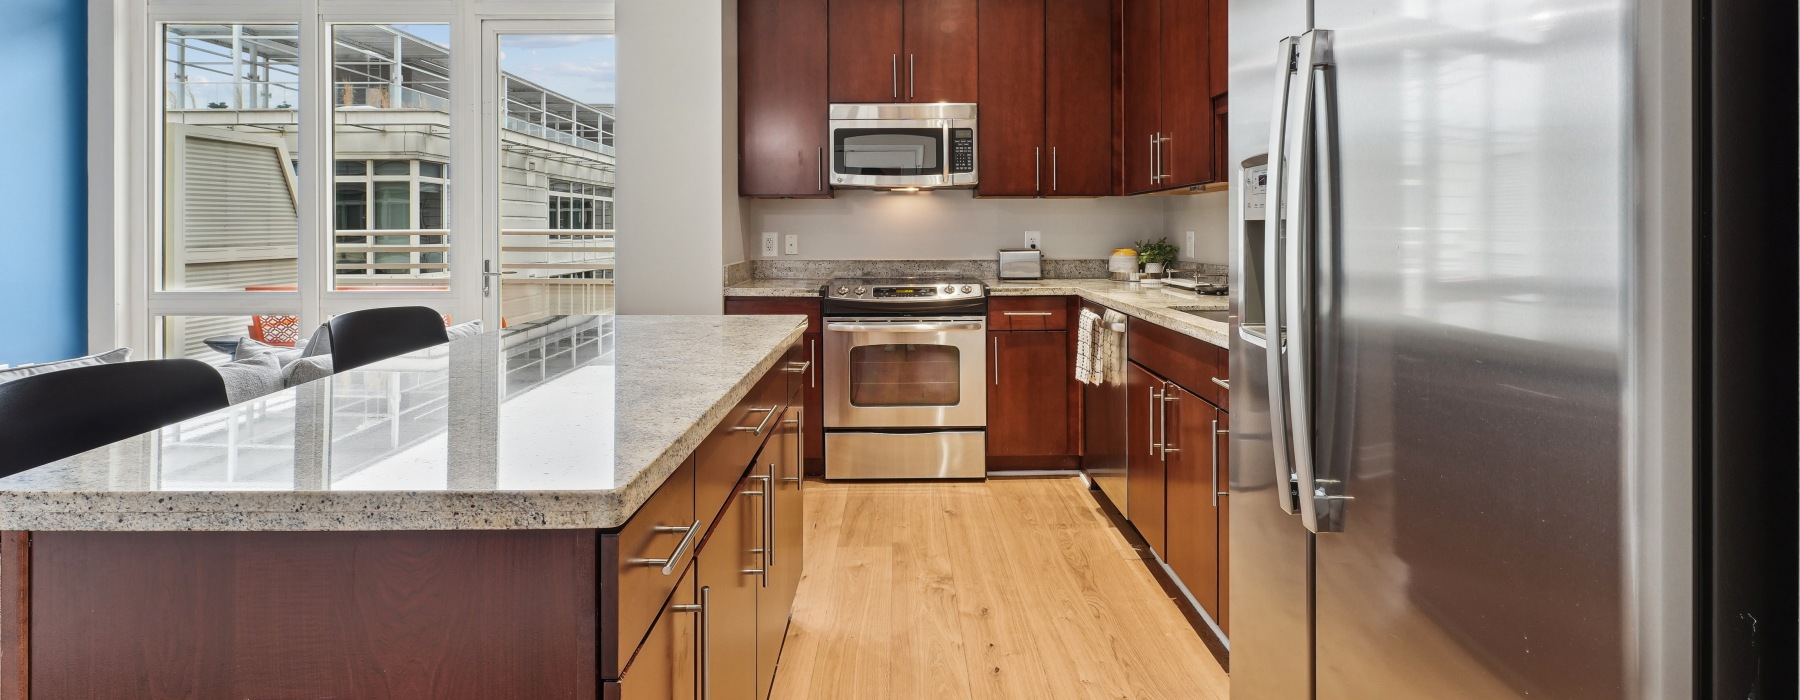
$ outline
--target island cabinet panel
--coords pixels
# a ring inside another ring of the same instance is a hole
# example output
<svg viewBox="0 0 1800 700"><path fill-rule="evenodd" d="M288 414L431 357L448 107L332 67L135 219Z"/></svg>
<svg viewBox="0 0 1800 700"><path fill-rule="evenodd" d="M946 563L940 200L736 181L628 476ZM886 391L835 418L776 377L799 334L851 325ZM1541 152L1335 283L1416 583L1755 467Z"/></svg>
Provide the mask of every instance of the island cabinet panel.
<svg viewBox="0 0 1800 700"><path fill-rule="evenodd" d="M1133 361L1127 364L1128 420L1127 507L1125 516L1154 551L1166 559L1166 466L1162 450L1163 407L1165 382Z"/></svg>
<svg viewBox="0 0 1800 700"><path fill-rule="evenodd" d="M829 101L833 103L905 102L907 98L902 90L905 70L903 37L905 14L903 0L828 0Z"/></svg>
<svg viewBox="0 0 1800 700"><path fill-rule="evenodd" d="M1114 0L1045 0L1046 150L1044 196L1086 197L1116 194L1113 59L1117 33L1112 31Z"/></svg>
<svg viewBox="0 0 1800 700"><path fill-rule="evenodd" d="M1029 197L1040 195L1048 183L1049 154L1045 139L1045 63L1044 0L980 0L979 78L981 131L979 141L980 180L976 194L983 196Z"/></svg>
<svg viewBox="0 0 1800 700"><path fill-rule="evenodd" d="M736 495L719 515L697 558L699 595L706 610L698 653L708 700L755 700L757 696L757 594L762 583L763 561L759 550L761 545L763 496L762 484L747 478L736 484Z"/></svg>
<svg viewBox="0 0 1800 700"><path fill-rule="evenodd" d="M789 398L787 389L791 373L780 371L782 365L778 364L761 379L701 444L696 451L695 500L695 519L700 520L702 533L707 530L730 494L749 468L756 453L775 430Z"/></svg>
<svg viewBox="0 0 1800 700"><path fill-rule="evenodd" d="M21 700L27 696L27 684L29 672L29 596L30 574L29 533L20 531L0 531L0 700Z"/></svg>
<svg viewBox="0 0 1800 700"><path fill-rule="evenodd" d="M794 359L805 363L798 376L801 386L801 401L806 409L807 421L803 431L803 463L808 474L823 477L824 431L818 417L823 415L823 380L824 375L821 306L819 298L729 297L725 299L725 313L729 315L807 315L808 326L800 346L802 354Z"/></svg>
<svg viewBox="0 0 1800 700"><path fill-rule="evenodd" d="M1212 459L1216 451L1215 430L1220 412L1197 396L1171 383L1165 385L1165 392L1176 400L1166 402L1168 434L1166 438L1167 503L1165 560L1210 617L1219 620L1219 579L1220 547L1218 505L1219 480L1224 474Z"/></svg>
<svg viewBox="0 0 1800 700"><path fill-rule="evenodd" d="M224 698L228 697L447 698L593 698L597 693L596 532L589 530L517 531L237 532L37 532L31 533L30 696L38 698Z"/></svg>
<svg viewBox="0 0 1800 700"><path fill-rule="evenodd" d="M601 616L606 623L601 626L600 659L602 678L615 678L652 625L663 602L675 588L701 536L694 513L694 461L691 457L670 476L619 532L601 535Z"/></svg>
<svg viewBox="0 0 1800 700"><path fill-rule="evenodd" d="M759 700L768 700L782 649L804 561L804 530L803 477L799 464L801 443L800 432L804 419L803 407L790 407L785 414L782 427L765 448L752 474L768 475L767 487L770 493L763 542L769 574L758 592L757 655Z"/></svg>
<svg viewBox="0 0 1800 700"><path fill-rule="evenodd" d="M665 604L657 612L656 622L619 680L607 682L611 687L605 697L626 700L700 700L697 691L697 657L698 601L695 583L696 568L688 566Z"/></svg>
<svg viewBox="0 0 1800 700"><path fill-rule="evenodd" d="M740 194L755 197L830 197L831 191L826 181L827 157L827 0L743 0L739 4Z"/></svg>

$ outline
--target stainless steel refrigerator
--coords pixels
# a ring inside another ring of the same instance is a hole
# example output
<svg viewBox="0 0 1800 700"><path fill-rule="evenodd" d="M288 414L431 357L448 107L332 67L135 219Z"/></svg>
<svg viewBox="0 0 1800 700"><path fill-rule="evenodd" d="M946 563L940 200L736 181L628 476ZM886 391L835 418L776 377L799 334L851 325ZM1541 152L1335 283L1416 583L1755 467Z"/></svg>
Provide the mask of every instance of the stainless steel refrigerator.
<svg viewBox="0 0 1800 700"><path fill-rule="evenodd" d="M1231 494L1232 697L1259 700L1359 700L1674 697L1692 679L1691 444L1680 432L1691 423L1687 268L1690 153L1679 90L1688 55L1679 43L1687 17L1677 4L1620 0L1231 0L1229 150L1234 165Z"/></svg>

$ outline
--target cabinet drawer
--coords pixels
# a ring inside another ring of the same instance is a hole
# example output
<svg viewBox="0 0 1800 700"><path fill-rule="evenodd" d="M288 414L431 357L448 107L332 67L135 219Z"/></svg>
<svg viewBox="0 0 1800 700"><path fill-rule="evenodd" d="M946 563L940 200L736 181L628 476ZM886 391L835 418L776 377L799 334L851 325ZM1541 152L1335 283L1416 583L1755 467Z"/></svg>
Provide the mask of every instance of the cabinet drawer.
<svg viewBox="0 0 1800 700"><path fill-rule="evenodd" d="M1221 366L1222 354L1217 346L1136 318L1130 318L1128 329L1127 354L1130 359L1212 403L1218 404L1224 391L1213 379L1226 379L1225 368Z"/></svg>
<svg viewBox="0 0 1800 700"><path fill-rule="evenodd" d="M703 531L708 528L748 468L757 451L769 436L778 432L782 409L788 402L788 382L798 374L781 371L784 365L777 363L709 435L696 451L696 465L694 495L694 517L702 522Z"/></svg>
<svg viewBox="0 0 1800 700"><path fill-rule="evenodd" d="M696 636L699 617L693 609L698 603L695 581L697 567L689 566L667 603L652 611L658 614L641 647L617 681L608 681L601 697L613 700L691 700L697 697L697 657Z"/></svg>
<svg viewBox="0 0 1800 700"><path fill-rule="evenodd" d="M989 299L988 326L989 331L1023 331L1066 330L1068 326L1068 303L1066 297L1056 296L1038 297L997 297Z"/></svg>
<svg viewBox="0 0 1800 700"><path fill-rule="evenodd" d="M686 461L617 533L602 535L602 619L616 620L616 624L602 626L601 655L602 677L614 678L624 662L632 656L692 558L704 532L695 527L691 535L687 529L695 525L694 508L695 459Z"/></svg>
<svg viewBox="0 0 1800 700"><path fill-rule="evenodd" d="M808 326L805 333L818 333L822 331L821 322L821 301L818 297L795 298L773 297L729 297L725 299L724 310L725 315L804 315L808 317Z"/></svg>

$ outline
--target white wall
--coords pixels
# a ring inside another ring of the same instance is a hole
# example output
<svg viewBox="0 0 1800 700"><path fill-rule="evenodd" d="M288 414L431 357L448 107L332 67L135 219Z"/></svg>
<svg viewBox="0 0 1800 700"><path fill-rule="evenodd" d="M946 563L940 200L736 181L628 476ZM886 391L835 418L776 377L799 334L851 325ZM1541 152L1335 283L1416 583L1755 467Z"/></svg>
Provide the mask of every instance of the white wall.
<svg viewBox="0 0 1800 700"><path fill-rule="evenodd" d="M800 255L775 257L793 260L852 259L991 259L997 249L1022 247L1026 230L1041 231L1046 257L1058 259L1106 258L1113 249L1147 238L1166 236L1178 246L1183 245L1183 231L1196 230L1196 253L1183 252L1183 259L1222 263L1226 261L1228 193L1156 197L1112 197L1093 199L976 199L966 190L906 194L844 189L831 200L744 199L746 212L742 241L748 258L761 258L761 231L800 234Z"/></svg>
<svg viewBox="0 0 1800 700"><path fill-rule="evenodd" d="M658 0L617 3L618 103L617 272L617 307L620 314L721 314L723 287L719 271L726 262L726 237L739 239L740 201L736 196L736 0Z"/></svg>
<svg viewBox="0 0 1800 700"><path fill-rule="evenodd" d="M1229 222L1230 192L1214 192L1205 194L1163 197L1166 204L1166 227L1170 241L1183 248L1180 257L1185 260L1207 263L1228 264ZM1186 249L1184 241L1186 231L1194 231L1196 240L1193 250Z"/></svg>

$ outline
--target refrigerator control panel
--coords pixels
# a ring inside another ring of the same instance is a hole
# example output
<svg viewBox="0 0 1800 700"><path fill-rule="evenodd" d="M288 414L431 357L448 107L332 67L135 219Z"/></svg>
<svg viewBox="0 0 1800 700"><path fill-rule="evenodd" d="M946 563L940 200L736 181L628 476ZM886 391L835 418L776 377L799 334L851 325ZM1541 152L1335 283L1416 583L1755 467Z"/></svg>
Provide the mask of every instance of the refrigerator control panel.
<svg viewBox="0 0 1800 700"><path fill-rule="evenodd" d="M1266 220L1267 178L1267 164L1246 167L1240 171L1243 175L1244 196L1243 203L1243 219L1247 221L1259 221Z"/></svg>

